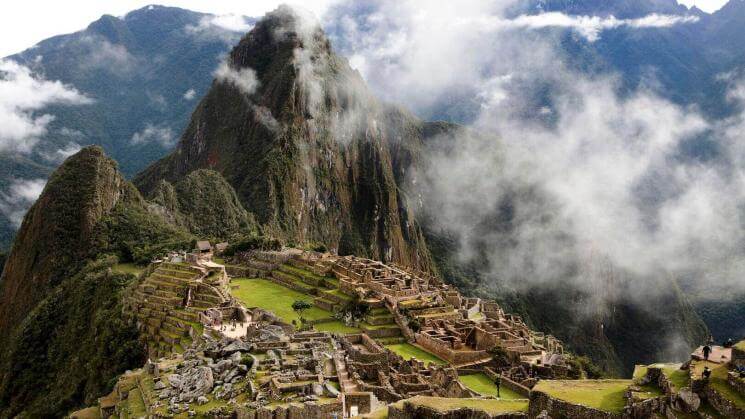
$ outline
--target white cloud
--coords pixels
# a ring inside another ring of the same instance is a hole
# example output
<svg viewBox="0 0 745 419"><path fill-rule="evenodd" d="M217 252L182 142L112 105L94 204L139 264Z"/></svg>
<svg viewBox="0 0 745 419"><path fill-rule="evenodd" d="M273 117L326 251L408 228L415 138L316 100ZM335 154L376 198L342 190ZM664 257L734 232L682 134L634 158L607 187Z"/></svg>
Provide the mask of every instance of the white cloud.
<svg viewBox="0 0 745 419"><path fill-rule="evenodd" d="M52 151L39 151L40 155L45 159L51 162L58 163L63 161L74 154L78 152L82 148L80 144L71 141L62 147Z"/></svg>
<svg viewBox="0 0 745 419"><path fill-rule="evenodd" d="M220 40L232 46L242 35L250 30L253 25L248 21L246 17L236 14L227 14L223 15L210 15L202 17L197 25L187 25L185 28L186 32L192 35L208 39L215 39Z"/></svg>
<svg viewBox="0 0 745 419"><path fill-rule="evenodd" d="M7 60L0 60L0 151L8 151L26 153L30 152L41 136L47 133L49 123L55 118L51 115L35 113L48 105L57 104L78 105L89 104L93 101L72 87L57 81L49 81L33 75L29 69L13 61Z"/></svg>
<svg viewBox="0 0 745 419"><path fill-rule="evenodd" d="M568 28L574 30L589 41L593 42L599 39L602 31L623 27L638 28L664 28L673 26L678 24L693 23L698 21L698 17L692 16L677 16L654 14L635 19L618 19L612 16L608 17L588 16L576 16L555 12L550 12L534 15L523 15L513 19L489 18L468 22L460 22L469 25L474 25L485 30L514 29Z"/></svg>
<svg viewBox="0 0 745 419"><path fill-rule="evenodd" d="M239 90L248 96L254 93L259 86L259 82L253 69L249 68L234 69L226 62L222 62L215 71L214 75L217 80L226 83L230 83L239 88Z"/></svg>
<svg viewBox="0 0 745 419"><path fill-rule="evenodd" d="M78 66L82 71L97 70L104 70L119 77L129 77L139 66L138 60L128 51L126 47L120 44L114 44L101 36L86 35L72 41L78 44L79 47L87 49L87 56L78 62Z"/></svg>
<svg viewBox="0 0 745 419"><path fill-rule="evenodd" d="M184 93L183 98L188 101L189 101L193 100L196 96L196 91L192 88L190 88Z"/></svg>
<svg viewBox="0 0 745 419"><path fill-rule="evenodd" d="M155 142L159 144L164 148L170 148L175 144L176 138L171 127L158 126L150 124L147 124L145 128L142 130L133 134L130 142L134 145L138 145Z"/></svg>
<svg viewBox="0 0 745 419"><path fill-rule="evenodd" d="M20 227L24 216L29 207L33 204L42 192L46 183L46 179L12 179L7 192L0 192L0 212L7 217L15 228Z"/></svg>

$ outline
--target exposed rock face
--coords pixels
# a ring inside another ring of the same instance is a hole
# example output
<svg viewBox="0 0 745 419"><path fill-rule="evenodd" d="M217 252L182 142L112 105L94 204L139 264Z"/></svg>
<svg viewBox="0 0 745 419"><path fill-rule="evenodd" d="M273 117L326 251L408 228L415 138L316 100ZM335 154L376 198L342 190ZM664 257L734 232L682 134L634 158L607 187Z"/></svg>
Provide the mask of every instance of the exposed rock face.
<svg viewBox="0 0 745 419"><path fill-rule="evenodd" d="M98 221L114 207L122 194L124 182L118 173L116 163L105 155L100 147L88 147L66 161L51 177L43 192L26 216L16 238L0 280L0 346L18 324L46 295L50 289L60 283L66 275L78 269L82 259L88 255L92 241L93 231Z"/></svg>
<svg viewBox="0 0 745 419"><path fill-rule="evenodd" d="M234 48L208 94L198 106L176 150L138 176L134 182L148 195L157 188L161 180L174 181L199 168L209 168L221 173L237 192L243 204L270 233L298 243L319 242L343 253L351 253L428 268L430 258L418 226L401 191L406 169L415 160L429 126L401 110L382 105L370 95L361 78L343 59L335 55L321 29L315 24L307 22L288 8L282 7L268 15Z"/></svg>

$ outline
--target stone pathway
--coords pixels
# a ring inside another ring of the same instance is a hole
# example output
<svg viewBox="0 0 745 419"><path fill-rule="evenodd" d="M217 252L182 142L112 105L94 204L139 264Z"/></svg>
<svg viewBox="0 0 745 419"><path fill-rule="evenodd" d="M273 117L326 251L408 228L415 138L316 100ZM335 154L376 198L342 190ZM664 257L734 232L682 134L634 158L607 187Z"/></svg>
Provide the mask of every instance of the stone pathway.
<svg viewBox="0 0 745 419"><path fill-rule="evenodd" d="M732 348L725 348L721 346L715 346L717 345L711 347L712 351L709 356L709 361L715 363L721 364L730 362L732 354ZM704 360L703 351L703 346L699 346L692 354L692 358L700 360Z"/></svg>

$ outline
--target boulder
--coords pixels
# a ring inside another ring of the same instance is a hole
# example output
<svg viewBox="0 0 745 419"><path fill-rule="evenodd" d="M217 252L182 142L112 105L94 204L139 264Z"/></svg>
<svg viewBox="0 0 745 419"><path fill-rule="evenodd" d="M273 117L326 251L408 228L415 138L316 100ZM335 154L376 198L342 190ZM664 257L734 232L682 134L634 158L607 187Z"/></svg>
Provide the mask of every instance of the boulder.
<svg viewBox="0 0 745 419"><path fill-rule="evenodd" d="M180 389L181 393L179 397L182 401L185 400L196 399L209 393L212 389L214 383L212 370L208 367L200 366L200 367L193 368L189 374L184 376L181 388Z"/></svg>
<svg viewBox="0 0 745 419"><path fill-rule="evenodd" d="M168 376L168 380L171 386L175 388L180 388L182 384L182 377L178 374L171 374Z"/></svg>
<svg viewBox="0 0 745 419"><path fill-rule="evenodd" d="M696 411L700 407L701 401L699 396L695 393L689 387L685 387L680 390L677 397L676 402L677 407L682 411L690 413Z"/></svg>
<svg viewBox="0 0 745 419"><path fill-rule="evenodd" d="M203 396L199 396L197 399L197 404L200 405L208 404L209 400L207 397Z"/></svg>

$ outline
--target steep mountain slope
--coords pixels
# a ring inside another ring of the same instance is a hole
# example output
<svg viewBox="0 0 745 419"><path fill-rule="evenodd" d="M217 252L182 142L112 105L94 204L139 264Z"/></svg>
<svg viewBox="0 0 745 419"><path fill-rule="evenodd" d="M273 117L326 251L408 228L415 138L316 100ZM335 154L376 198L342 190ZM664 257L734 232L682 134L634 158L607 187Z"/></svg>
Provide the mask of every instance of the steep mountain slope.
<svg viewBox="0 0 745 419"><path fill-rule="evenodd" d="M94 228L104 215L112 210L123 194L124 181L117 173L115 162L103 156L101 148L87 148L68 161L53 174L39 199L28 212L10 253L0 281L0 293L2 300L0 307L0 343L4 340L13 329L53 288L61 283L66 276L80 268L80 261L88 255L92 245Z"/></svg>
<svg viewBox="0 0 745 419"><path fill-rule="evenodd" d="M59 81L74 88L92 100L93 104L73 107L56 105L46 107L39 112L55 116L31 153L20 155L5 151L0 152L0 206L4 193L14 208L0 207L0 248L8 248L28 202L14 202L10 187L15 180L45 179L61 159L85 145L99 144L118 162L125 176L131 176L162 156L174 146L177 134L187 123L195 102L207 90L220 58L243 34L217 25L215 16L171 7L149 6L129 13L125 17L104 16L81 31L44 40L28 50L7 58L31 69L34 74L47 80Z"/></svg>
<svg viewBox="0 0 745 419"><path fill-rule="evenodd" d="M0 417L58 417L82 403L90 403L110 388L112 378L129 368L142 363L144 354L133 322L123 316L120 301L128 286L136 281L134 276L112 272L112 266L119 259L130 260L137 255L149 261L152 249L187 247L193 239L189 234L166 223L164 219L148 212L144 201L137 190L118 172L116 162L105 156L101 147L87 147L66 160L51 176L41 195L25 217L0 279Z"/></svg>
<svg viewBox="0 0 745 419"><path fill-rule="evenodd" d="M417 156L416 149L422 146L425 124L403 111L380 104L370 95L358 74L351 69L345 60L335 55L320 28L305 21L289 8L281 8L267 15L231 52L228 63L196 110L175 152L152 166L136 177L135 182L149 197L163 179L172 182L201 167L218 171L236 190L243 204L266 230L289 241L300 243L321 242L342 253L352 253L424 267L429 267L429 257L418 226L410 214L406 200L399 187L404 181L404 170Z"/></svg>
<svg viewBox="0 0 745 419"><path fill-rule="evenodd" d="M199 236L204 237L212 237L226 239L240 234L256 231L257 225L252 215L247 212L240 202L234 190L219 173L209 170L200 169L190 173L174 185L166 181L161 181L153 193L151 210L161 214L173 224L181 226Z"/></svg>

